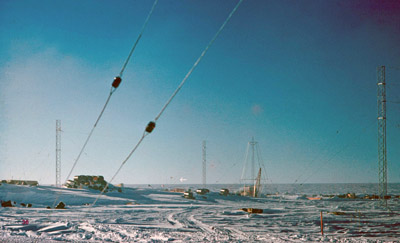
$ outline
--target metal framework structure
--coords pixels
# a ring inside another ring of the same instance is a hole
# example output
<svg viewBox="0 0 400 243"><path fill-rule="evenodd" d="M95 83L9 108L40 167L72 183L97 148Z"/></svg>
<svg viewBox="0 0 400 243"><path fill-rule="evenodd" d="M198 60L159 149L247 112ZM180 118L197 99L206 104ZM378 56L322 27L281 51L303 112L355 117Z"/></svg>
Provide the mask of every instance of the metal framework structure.
<svg viewBox="0 0 400 243"><path fill-rule="evenodd" d="M257 141L256 143L253 136L252 138L252 141L249 142L249 146L250 145L252 149L251 162L251 178L255 178L255 146L257 145Z"/></svg>
<svg viewBox="0 0 400 243"><path fill-rule="evenodd" d="M261 167L264 167L262 161L260 152L258 144L254 139L254 137L252 137L251 141L248 142L246 152L244 164L240 181L243 185L243 190L239 193L243 196L247 196L258 197L259 193L261 193ZM259 167L258 170L256 171L256 167ZM255 160L257 156L257 161Z"/></svg>
<svg viewBox="0 0 400 243"><path fill-rule="evenodd" d="M255 150L258 148L258 141L257 143L252 136L252 140L248 142L247 146L246 153L244 160L244 165L243 167L241 179L240 178L241 183L247 184L247 182L251 182L249 183L252 184L255 182L256 174L255 168L256 166L255 156L257 156L260 161L259 152ZM248 168L250 165L250 169ZM259 160L258 163L260 163Z"/></svg>
<svg viewBox="0 0 400 243"><path fill-rule="evenodd" d="M61 122L60 120L56 120L56 187L61 187Z"/></svg>
<svg viewBox="0 0 400 243"><path fill-rule="evenodd" d="M381 200L380 201L383 206L387 206L386 195L387 197L387 155L386 132L386 93L385 70L385 66L379 66L377 69L377 95L378 117L377 115L378 123L378 150L379 182L379 186L378 193Z"/></svg>
<svg viewBox="0 0 400 243"><path fill-rule="evenodd" d="M206 185L206 141L203 141L202 152L202 181L204 188Z"/></svg>

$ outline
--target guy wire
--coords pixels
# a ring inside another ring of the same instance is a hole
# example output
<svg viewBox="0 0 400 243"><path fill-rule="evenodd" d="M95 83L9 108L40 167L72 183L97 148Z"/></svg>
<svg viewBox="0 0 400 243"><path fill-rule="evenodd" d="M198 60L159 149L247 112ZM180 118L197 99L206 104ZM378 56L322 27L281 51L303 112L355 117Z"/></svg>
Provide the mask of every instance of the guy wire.
<svg viewBox="0 0 400 243"><path fill-rule="evenodd" d="M68 180L81 156L93 133L105 110L110 100L113 93L115 92L121 81L121 78L126 67L143 33L156 6L159 0L155 0L149 13L143 25L139 35L136 40L120 72L118 77L115 78L113 83L108 97L101 111L84 144L80 151L79 155L78 156L75 160L73 165L64 183L65 184ZM59 197L59 193L54 202L52 207L54 208L55 205ZM118 83L115 81L119 81Z"/></svg>
<svg viewBox="0 0 400 243"><path fill-rule="evenodd" d="M111 180L107 183L106 187L102 190L91 206L92 208L103 194L110 184L120 171L125 163L126 163L142 142L147 135L150 134L155 127L156 122L173 99L182 87L193 71L204 56L210 47L214 42L226 25L236 11L239 6L243 0L240 0L231 12L227 18L214 36L203 51L192 67L188 72L178 87L161 110L154 120L154 122L149 122L142 136L138 142L133 149L126 158L121 164L119 168L113 176Z"/></svg>

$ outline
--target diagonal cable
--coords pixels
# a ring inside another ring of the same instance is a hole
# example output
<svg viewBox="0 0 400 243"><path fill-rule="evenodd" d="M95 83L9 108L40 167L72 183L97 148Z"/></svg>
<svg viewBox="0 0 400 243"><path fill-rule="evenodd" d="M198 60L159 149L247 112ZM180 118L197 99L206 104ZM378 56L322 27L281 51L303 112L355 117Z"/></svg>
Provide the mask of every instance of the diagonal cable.
<svg viewBox="0 0 400 243"><path fill-rule="evenodd" d="M220 28L217 32L203 51L199 57L186 75L178 87L175 91L161 110L160 113L156 116L155 121L157 121L160 117L164 111L176 95L180 90L193 71L197 66L208 50L222 31L233 15L236 11L239 6L242 2L244 0L240 0L229 15Z"/></svg>
<svg viewBox="0 0 400 243"><path fill-rule="evenodd" d="M197 66L208 50L222 31L237 9L243 0L240 0L231 12L227 18L214 36L208 44L194 64L188 72L178 87L163 107L159 113L153 121L149 122L142 136L138 142L133 149L126 158L121 164L119 168L105 187L100 193L91 206L93 207L101 196L102 196L107 189L110 184L120 171L125 163L127 162L132 155L140 145L146 136L152 132L156 125L156 122L179 91L182 87L193 71Z"/></svg>
<svg viewBox="0 0 400 243"><path fill-rule="evenodd" d="M66 179L64 185L70 177L79 160L87 145L94 131L104 112L110 100L112 95L116 90L120 84L122 80L121 78L130 59L136 47L140 40L152 14L159 0L155 0L149 13L143 25L139 35L136 40L119 74L119 76L115 77L108 97L98 117L87 138L76 159L75 160L73 165ZM53 207L54 207L59 197L58 195L55 201L54 200Z"/></svg>
<svg viewBox="0 0 400 243"><path fill-rule="evenodd" d="M124 71L135 49L142 36L143 32L147 25L151 16L152 15L155 8L158 2L158 0L155 0L151 9L146 19L144 24L143 25L139 35L134 44L123 66L120 72L119 76L122 77Z"/></svg>

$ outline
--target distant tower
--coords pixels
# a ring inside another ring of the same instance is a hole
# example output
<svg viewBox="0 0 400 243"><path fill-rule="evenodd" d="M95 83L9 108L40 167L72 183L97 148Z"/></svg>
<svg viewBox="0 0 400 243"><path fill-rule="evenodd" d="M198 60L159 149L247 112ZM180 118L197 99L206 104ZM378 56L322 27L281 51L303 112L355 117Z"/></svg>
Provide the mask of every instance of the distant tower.
<svg viewBox="0 0 400 243"><path fill-rule="evenodd" d="M60 120L56 120L56 187L61 187L61 122Z"/></svg>
<svg viewBox="0 0 400 243"><path fill-rule="evenodd" d="M387 194L387 156L386 133L386 95L385 70L385 66L379 66L377 69L377 87L378 85L377 91L378 121L378 153L379 175L379 195L383 206L387 206L387 202L385 198Z"/></svg>
<svg viewBox="0 0 400 243"><path fill-rule="evenodd" d="M251 178L254 179L255 177L255 147L257 144L258 143L254 141L254 137L252 137L252 141L248 143L250 144L248 145L250 145L252 149L251 162Z"/></svg>
<svg viewBox="0 0 400 243"><path fill-rule="evenodd" d="M258 143L254 139L254 137L252 137L251 141L248 142L246 152L244 164L240 181L240 183L243 183L243 189L240 193L241 195L248 196L257 197L261 190L261 168L263 165L259 150ZM256 166L260 168L257 168L258 174L256 174ZM257 156L257 161L255 160Z"/></svg>
<svg viewBox="0 0 400 243"><path fill-rule="evenodd" d="M204 188L206 185L206 141L203 141L202 152L203 163L202 166L202 181Z"/></svg>
<svg viewBox="0 0 400 243"><path fill-rule="evenodd" d="M252 140L248 142L246 152L244 164L240 181L246 184L246 180L252 182L249 184L253 184L255 182L256 174L255 168L256 166L256 162L255 158L257 155L258 163L261 167L260 160L259 152L258 150L256 151L258 143L254 139L252 136ZM250 169L247 167L250 166Z"/></svg>

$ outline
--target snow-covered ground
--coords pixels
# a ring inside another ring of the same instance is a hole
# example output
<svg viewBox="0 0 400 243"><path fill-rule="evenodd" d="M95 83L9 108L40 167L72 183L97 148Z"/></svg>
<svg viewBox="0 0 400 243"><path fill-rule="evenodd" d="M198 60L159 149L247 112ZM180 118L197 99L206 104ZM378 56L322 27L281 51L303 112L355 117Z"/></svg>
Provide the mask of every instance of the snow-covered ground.
<svg viewBox="0 0 400 243"><path fill-rule="evenodd" d="M234 185L208 187L212 191L204 196L194 193L195 199L184 199L181 193L166 192L164 188L136 187L124 188L123 192L110 192L103 196L93 208L89 206L98 195L99 191L58 188L47 186L32 187L1 184L0 189L0 199L4 201L12 200L16 202L16 207L0 207L0 242L51 242L55 241L88 242L164 242L168 241L179 242L340 242L400 242L400 198L388 200L390 211L379 207L378 201L362 199L345 199L324 197L320 200L308 200L306 196L318 196L354 192L358 195L375 193L376 185L371 184L335 185L276 185L270 188L271 195L260 198L250 198L231 195L223 196L218 194L219 189L228 187L231 191L239 188ZM57 195L67 206L66 210L46 209L47 206L52 206ZM249 214L238 209L250 207L264 209L262 214ZM400 184L391 184L389 194L400 195ZM324 237L320 231L320 211L323 211L324 229ZM21 206L20 203L33 204L31 208ZM339 215L331 214L339 211ZM192 189L199 188L192 185Z"/></svg>

